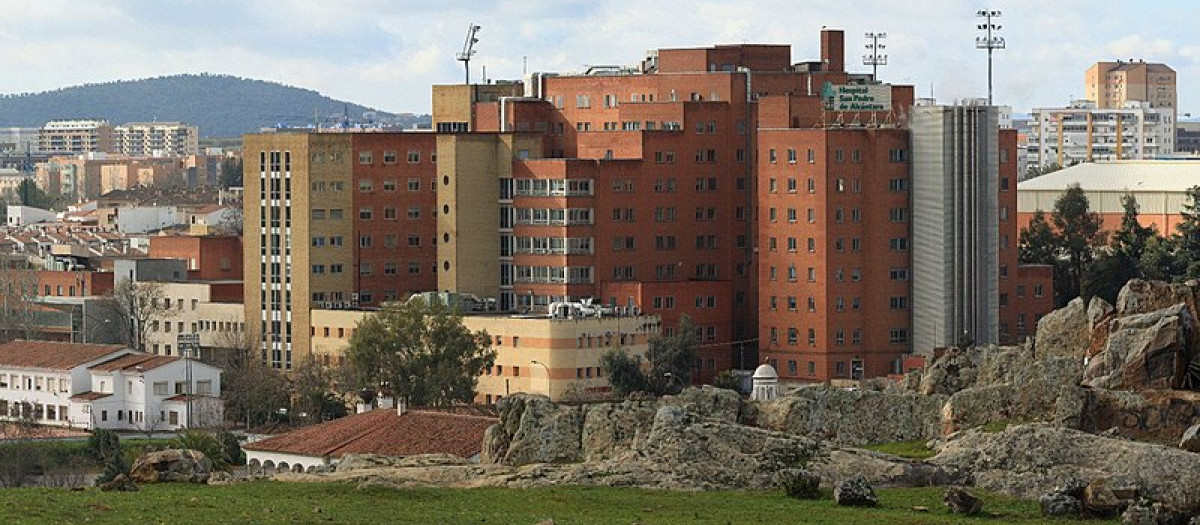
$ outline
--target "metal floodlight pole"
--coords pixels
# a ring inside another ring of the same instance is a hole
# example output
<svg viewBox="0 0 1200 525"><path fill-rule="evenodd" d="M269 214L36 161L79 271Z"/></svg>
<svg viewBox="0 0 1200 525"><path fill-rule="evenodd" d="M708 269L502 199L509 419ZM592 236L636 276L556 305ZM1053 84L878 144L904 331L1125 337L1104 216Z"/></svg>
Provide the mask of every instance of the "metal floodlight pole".
<svg viewBox="0 0 1200 525"><path fill-rule="evenodd" d="M477 33L482 27L472 22L469 26L462 52L456 54L456 59L464 63L465 75L465 84L470 85L470 76L469 63L472 57L476 52L473 46L479 41L476 37Z"/></svg>
<svg viewBox="0 0 1200 525"><path fill-rule="evenodd" d="M1005 39L1000 36L994 36L993 33L1001 30L1002 26L993 23L993 18L999 18L1002 12L998 10L980 10L976 12L976 17L984 19L984 22L977 25L978 30L984 31L984 36L976 37L976 49L986 49L988 57L988 106L993 105L993 51L999 49L1005 49Z"/></svg>
<svg viewBox="0 0 1200 525"><path fill-rule="evenodd" d="M879 41L887 38L887 32L868 32L864 35L869 41L865 46L868 51L863 58L863 64L872 66L872 80L878 82L878 78L877 74L878 66L887 65L887 55L882 53L882 50L887 48L885 44L880 43Z"/></svg>

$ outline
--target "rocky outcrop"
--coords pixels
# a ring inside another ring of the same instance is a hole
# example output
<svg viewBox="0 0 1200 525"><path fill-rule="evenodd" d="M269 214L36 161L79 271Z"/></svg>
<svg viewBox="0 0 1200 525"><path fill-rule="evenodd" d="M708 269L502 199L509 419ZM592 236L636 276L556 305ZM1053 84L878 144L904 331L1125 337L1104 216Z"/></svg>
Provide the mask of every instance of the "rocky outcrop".
<svg viewBox="0 0 1200 525"><path fill-rule="evenodd" d="M485 432L484 445L481 455L484 462L517 465L536 463L566 463L577 462L583 459L581 446L583 414L581 407L554 404L547 396L533 395L516 395L503 398L497 405L500 421Z"/></svg>
<svg viewBox="0 0 1200 525"><path fill-rule="evenodd" d="M1187 451L1200 453L1200 424L1196 424L1185 430L1179 444L1179 447Z"/></svg>
<svg viewBox="0 0 1200 525"><path fill-rule="evenodd" d="M129 477L134 483L185 482L202 483L206 482L212 470L212 461L201 452L194 450L169 449L160 451L146 453L137 458L132 465Z"/></svg>
<svg viewBox="0 0 1200 525"><path fill-rule="evenodd" d="M920 487L954 485L965 485L971 483L970 473L952 466L936 465L923 461L907 459L868 450L849 448L834 448L829 453L810 464L809 468L820 475L824 483L831 486L842 480L861 475L873 486L888 487Z"/></svg>
<svg viewBox="0 0 1200 525"><path fill-rule="evenodd" d="M1107 390L1083 387L1064 390L1057 403L1057 412L1052 421L1067 427L1097 433L1115 429L1120 435L1143 440L1162 442L1173 442L1185 432L1187 428L1200 418L1200 392L1173 390L1145 390L1136 392Z"/></svg>
<svg viewBox="0 0 1200 525"><path fill-rule="evenodd" d="M804 388L770 402L759 404L755 422L757 426L777 431L822 439L836 445L858 445L898 441L925 440L940 435L939 412L946 398L940 395L926 396L910 393L902 393L856 390L820 386Z"/></svg>
<svg viewBox="0 0 1200 525"><path fill-rule="evenodd" d="M582 455L584 460L591 461L610 459L631 449L635 441L643 439L652 426L657 407L656 401L627 401L619 403L608 403L586 406L581 436Z"/></svg>
<svg viewBox="0 0 1200 525"><path fill-rule="evenodd" d="M933 360L922 374L918 392L923 395L950 395L976 384L979 367L982 363L985 349L976 347L966 348L949 348L940 356Z"/></svg>
<svg viewBox="0 0 1200 525"><path fill-rule="evenodd" d="M1092 481L1106 477L1116 486L1135 486L1140 494L1174 508L1189 511L1200 511L1200 491L1193 490L1200 482L1200 456L1171 447L1103 437L1075 430L1042 424L1012 426L1000 433L967 432L941 446L938 455L929 460L932 464L953 467L971 472L976 486L1030 499L1040 497L1074 478Z"/></svg>
<svg viewBox="0 0 1200 525"><path fill-rule="evenodd" d="M1103 349L1089 361L1083 376L1083 382L1093 387L1120 390L1178 388L1183 382L1187 368L1193 357L1194 342L1197 338L1195 317L1183 303L1159 310L1116 318L1110 322L1107 341Z"/></svg>
<svg viewBox="0 0 1200 525"><path fill-rule="evenodd" d="M1090 344L1092 328L1088 313L1088 308L1082 298L1075 298L1065 306L1043 316L1038 322L1034 350L1037 357L1061 356L1083 358Z"/></svg>
<svg viewBox="0 0 1200 525"><path fill-rule="evenodd" d="M1186 283L1171 283L1160 281L1150 281L1139 279L1129 280L1118 294L1115 306L1115 315L1119 317L1124 316L1146 313L1164 309L1175 305L1182 304L1195 316L1197 309L1197 285L1193 280Z"/></svg>

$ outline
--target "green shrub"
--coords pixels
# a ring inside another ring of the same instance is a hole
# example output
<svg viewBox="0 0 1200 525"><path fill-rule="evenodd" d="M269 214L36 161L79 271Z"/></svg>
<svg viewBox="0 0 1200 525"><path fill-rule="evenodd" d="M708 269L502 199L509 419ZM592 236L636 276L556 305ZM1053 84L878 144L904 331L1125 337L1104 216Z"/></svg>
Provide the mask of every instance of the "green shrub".
<svg viewBox="0 0 1200 525"><path fill-rule="evenodd" d="M115 456L121 455L121 449L120 438L115 432L105 429L94 430L88 440L88 454L95 459L100 464L106 464Z"/></svg>
<svg viewBox="0 0 1200 525"><path fill-rule="evenodd" d="M742 393L742 381L738 374L730 370L725 370L716 375L713 381L713 386L724 389L732 390L741 394Z"/></svg>
<svg viewBox="0 0 1200 525"><path fill-rule="evenodd" d="M240 441L236 435L226 430L222 430L217 433L216 437L222 444L226 462L230 465L235 466L242 466L246 464L246 456L240 445Z"/></svg>
<svg viewBox="0 0 1200 525"><path fill-rule="evenodd" d="M225 446L217 436L211 433L192 430L186 430L179 433L171 443L171 448L194 450L201 452L211 460L214 470L227 470L231 465L227 455Z"/></svg>

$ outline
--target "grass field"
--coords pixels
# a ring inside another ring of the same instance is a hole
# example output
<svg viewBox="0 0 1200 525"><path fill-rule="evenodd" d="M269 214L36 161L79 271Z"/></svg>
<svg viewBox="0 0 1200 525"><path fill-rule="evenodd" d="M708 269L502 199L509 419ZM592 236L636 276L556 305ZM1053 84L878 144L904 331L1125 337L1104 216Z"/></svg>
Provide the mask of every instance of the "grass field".
<svg viewBox="0 0 1200 525"><path fill-rule="evenodd" d="M901 457L912 459L927 459L935 455L934 451L929 448L924 440L915 440L913 441L907 441L868 445L861 447L865 449L890 454Z"/></svg>
<svg viewBox="0 0 1200 525"><path fill-rule="evenodd" d="M306 523L535 524L551 518L557 524L737 524L798 523L821 524L1083 523L1039 518L1037 503L1013 500L984 492L984 516L970 518L951 516L940 501L945 489L934 488L882 490L879 509L855 509L835 506L831 499L803 501L789 499L776 492L744 492L728 491L691 493L648 491L635 489L570 487L527 489L395 489L376 487L359 490L354 485L331 483L307 484L260 481L219 487L173 484L144 486L138 493L103 493L94 489L78 492L50 489L0 489L0 524L155 523L198 525L224 523ZM928 506L929 512L912 511L912 506Z"/></svg>

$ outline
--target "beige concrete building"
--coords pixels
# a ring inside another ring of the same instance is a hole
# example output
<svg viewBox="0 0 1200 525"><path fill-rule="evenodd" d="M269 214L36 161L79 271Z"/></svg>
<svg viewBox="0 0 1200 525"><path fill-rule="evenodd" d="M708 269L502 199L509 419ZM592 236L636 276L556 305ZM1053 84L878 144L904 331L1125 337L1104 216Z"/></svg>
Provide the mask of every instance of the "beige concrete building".
<svg viewBox="0 0 1200 525"><path fill-rule="evenodd" d="M484 330L492 337L497 356L494 366L481 376L476 390L477 402L490 404L508 395L519 393L533 393L547 395L556 400L605 392L611 388L600 366L600 355L609 347L621 347L636 355L644 355L650 338L659 334L660 318L656 316L618 316L567 318L551 318L543 316L515 316L496 314L492 315L467 315L463 317L464 326L473 331ZM341 363L357 324L370 313L362 311L328 310L311 310L312 351L314 358L323 363Z"/></svg>
<svg viewBox="0 0 1200 525"><path fill-rule="evenodd" d="M194 155L198 153L198 128L178 122L140 122L121 125L113 128L113 140L114 152L134 156L177 156Z"/></svg>
<svg viewBox="0 0 1200 525"><path fill-rule="evenodd" d="M1153 108L1170 108L1173 116L1177 110L1176 71L1164 64L1129 60L1131 61L1098 62L1089 68L1085 75L1086 98L1095 102L1100 109L1123 108L1128 101L1139 101L1148 102Z"/></svg>
<svg viewBox="0 0 1200 525"><path fill-rule="evenodd" d="M72 153L109 152L113 151L113 126L102 120L61 120L49 122L43 126L39 134L38 150L45 153Z"/></svg>
<svg viewBox="0 0 1200 525"><path fill-rule="evenodd" d="M1175 150L1174 141L1175 125L1174 114L1166 108L1156 108L1147 102L1129 101L1117 108L1101 108L1093 101L1081 100L1062 108L1035 108L1032 112L1031 130L1027 138L1024 172L1031 167L1044 167L1050 165L1066 166L1086 162L1151 159L1171 155Z"/></svg>
<svg viewBox="0 0 1200 525"><path fill-rule="evenodd" d="M243 343L246 337L245 309L241 302L242 281L186 281L162 284L164 297L167 302L164 314L152 320L146 335L146 352L163 355L178 355L177 343L179 334L199 334L203 359L209 359L213 349L235 348Z"/></svg>

